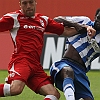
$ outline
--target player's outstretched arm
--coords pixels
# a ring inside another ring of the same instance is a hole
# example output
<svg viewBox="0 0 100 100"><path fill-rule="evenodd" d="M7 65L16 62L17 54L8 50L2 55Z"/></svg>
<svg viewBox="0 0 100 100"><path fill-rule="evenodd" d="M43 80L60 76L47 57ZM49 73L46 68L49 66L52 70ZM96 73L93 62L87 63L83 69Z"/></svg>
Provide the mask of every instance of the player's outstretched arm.
<svg viewBox="0 0 100 100"><path fill-rule="evenodd" d="M63 24L65 28L65 30L63 34L63 35L72 36L76 34L79 34L86 33L86 31L91 38L95 35L96 32L95 29L94 29L90 26L84 25L70 21L67 20L66 17L62 16L59 16L54 18L55 21Z"/></svg>

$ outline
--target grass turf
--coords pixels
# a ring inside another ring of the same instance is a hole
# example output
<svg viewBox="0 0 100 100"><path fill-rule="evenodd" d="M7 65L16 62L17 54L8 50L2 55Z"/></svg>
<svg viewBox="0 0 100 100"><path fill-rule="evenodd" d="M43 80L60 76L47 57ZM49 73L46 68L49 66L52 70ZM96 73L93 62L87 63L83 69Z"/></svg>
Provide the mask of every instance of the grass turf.
<svg viewBox="0 0 100 100"><path fill-rule="evenodd" d="M96 100L100 100L100 90L99 92L100 88L100 71L91 71L87 73L88 76L90 80L91 86L90 86L95 99ZM24 90L25 91L21 92L23 93L17 96L9 97L4 97L6 98L2 97L0 99L1 100L43 100L44 97L40 95L36 94L28 88L26 86ZM4 83L4 80L7 75L7 71L0 71L0 83ZM61 93L61 97L60 100L65 100L65 98L62 92L58 91ZM46 71L49 75L49 71L47 70Z"/></svg>

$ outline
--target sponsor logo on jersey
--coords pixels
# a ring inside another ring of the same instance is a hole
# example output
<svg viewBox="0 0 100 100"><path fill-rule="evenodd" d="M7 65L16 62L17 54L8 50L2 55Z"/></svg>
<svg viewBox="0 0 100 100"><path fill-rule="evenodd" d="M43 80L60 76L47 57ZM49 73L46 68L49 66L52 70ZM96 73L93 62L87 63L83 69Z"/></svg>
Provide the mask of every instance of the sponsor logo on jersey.
<svg viewBox="0 0 100 100"><path fill-rule="evenodd" d="M45 28L43 28L39 26L26 25L22 26L25 28L23 29L34 29L39 31L44 32Z"/></svg>
<svg viewBox="0 0 100 100"><path fill-rule="evenodd" d="M30 17L20 17L20 19L28 19Z"/></svg>

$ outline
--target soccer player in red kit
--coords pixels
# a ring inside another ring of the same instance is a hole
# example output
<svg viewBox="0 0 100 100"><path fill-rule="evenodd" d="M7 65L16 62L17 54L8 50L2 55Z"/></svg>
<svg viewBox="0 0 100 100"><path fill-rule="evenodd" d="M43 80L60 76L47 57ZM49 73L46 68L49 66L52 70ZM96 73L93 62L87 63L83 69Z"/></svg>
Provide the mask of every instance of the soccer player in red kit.
<svg viewBox="0 0 100 100"><path fill-rule="evenodd" d="M0 32L6 31L9 30L11 34L11 36L14 46L14 52L13 52L11 60L8 66L8 72L9 74L7 78L6 79L6 83L4 84L0 84L0 97L13 96L20 94L23 90L26 84L31 90L32 90L36 93L38 93L45 96L44 100L57 100L60 98L60 94L59 93L54 87L52 84L51 78L44 72L43 68L40 63L40 58L43 45L43 40L44 32L49 32L54 33L59 35L64 34L67 36L73 35L77 33L77 31L73 28L68 30L68 28L65 28L64 25L61 24L56 22L48 17L40 14L39 13L35 13L36 9L36 0L20 0L20 4L21 10L5 14L0 20ZM90 27L86 29L94 34L95 32L95 30Z"/></svg>

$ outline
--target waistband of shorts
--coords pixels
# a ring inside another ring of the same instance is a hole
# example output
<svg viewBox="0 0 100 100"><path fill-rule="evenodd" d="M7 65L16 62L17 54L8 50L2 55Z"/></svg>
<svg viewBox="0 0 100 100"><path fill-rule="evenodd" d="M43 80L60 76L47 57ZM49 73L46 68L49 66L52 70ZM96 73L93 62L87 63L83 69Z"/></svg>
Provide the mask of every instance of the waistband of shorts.
<svg viewBox="0 0 100 100"><path fill-rule="evenodd" d="M66 57L65 57L61 59L63 60L67 60L77 65L82 69L85 71L86 71L86 67L82 65L76 61L70 58Z"/></svg>

